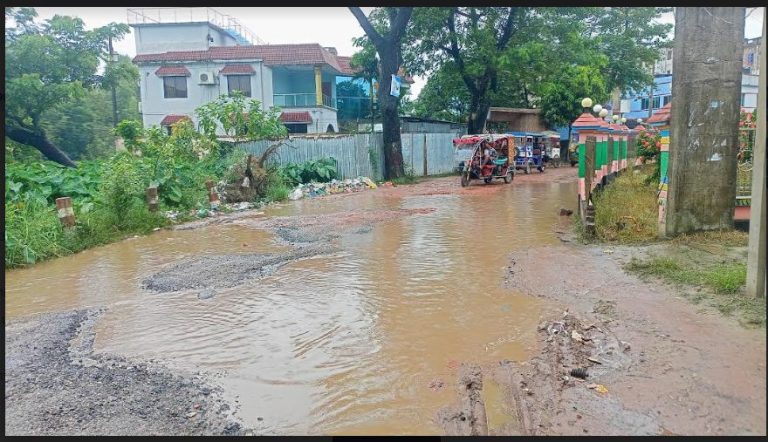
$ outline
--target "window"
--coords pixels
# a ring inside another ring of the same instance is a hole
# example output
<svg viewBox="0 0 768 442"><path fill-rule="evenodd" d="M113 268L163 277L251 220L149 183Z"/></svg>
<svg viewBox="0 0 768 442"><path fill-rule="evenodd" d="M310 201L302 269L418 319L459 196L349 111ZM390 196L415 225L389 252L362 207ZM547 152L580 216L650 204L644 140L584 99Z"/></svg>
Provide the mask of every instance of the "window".
<svg viewBox="0 0 768 442"><path fill-rule="evenodd" d="M288 128L288 133L308 133L308 125L306 124L296 124L289 123L284 125Z"/></svg>
<svg viewBox="0 0 768 442"><path fill-rule="evenodd" d="M164 98L187 98L187 77L183 76L167 76L163 77L164 87Z"/></svg>
<svg viewBox="0 0 768 442"><path fill-rule="evenodd" d="M660 96L661 100L660 105L662 107L669 103L671 99L671 95Z"/></svg>
<svg viewBox="0 0 768 442"><path fill-rule="evenodd" d="M757 94L751 93L745 93L741 94L741 106L744 107L752 108L757 106Z"/></svg>
<svg viewBox="0 0 768 442"><path fill-rule="evenodd" d="M235 91L240 91L247 97L251 97L251 75L228 75L227 78L228 87L228 91L230 95Z"/></svg>
<svg viewBox="0 0 768 442"><path fill-rule="evenodd" d="M661 107L661 97L659 96L657 96L653 98L653 108L656 109Z"/></svg>
<svg viewBox="0 0 768 442"><path fill-rule="evenodd" d="M642 98L641 101L641 110L647 110L649 106L649 99L647 98Z"/></svg>

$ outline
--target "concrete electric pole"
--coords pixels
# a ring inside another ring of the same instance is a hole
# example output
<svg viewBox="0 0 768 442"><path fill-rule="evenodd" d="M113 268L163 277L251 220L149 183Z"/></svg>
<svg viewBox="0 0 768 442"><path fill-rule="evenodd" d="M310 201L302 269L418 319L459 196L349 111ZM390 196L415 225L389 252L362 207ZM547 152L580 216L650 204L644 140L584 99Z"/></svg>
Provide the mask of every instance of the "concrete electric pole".
<svg viewBox="0 0 768 442"><path fill-rule="evenodd" d="M764 298L766 294L766 158L766 118L765 114L766 104L766 62L765 38L766 34L766 19L764 15L763 22L762 43L759 50L759 62L758 99L757 108L758 118L752 156L753 160L750 220L748 248L746 290L747 296Z"/></svg>
<svg viewBox="0 0 768 442"><path fill-rule="evenodd" d="M732 229L736 196L737 155L745 16L745 7L692 7L688 8L676 8L674 47L669 166L669 185L666 215L666 236L674 236L683 233L705 230Z"/></svg>

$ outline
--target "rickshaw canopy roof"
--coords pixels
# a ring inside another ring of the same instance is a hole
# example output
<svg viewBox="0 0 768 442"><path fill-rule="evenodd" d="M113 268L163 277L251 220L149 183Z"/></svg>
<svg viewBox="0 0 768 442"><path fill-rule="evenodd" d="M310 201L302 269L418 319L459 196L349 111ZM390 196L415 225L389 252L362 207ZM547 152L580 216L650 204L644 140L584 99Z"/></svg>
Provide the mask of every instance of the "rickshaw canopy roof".
<svg viewBox="0 0 768 442"><path fill-rule="evenodd" d="M453 145L464 145L475 144L484 141L496 141L505 138L509 138L509 134L483 134L479 135L465 135L460 138L453 139Z"/></svg>

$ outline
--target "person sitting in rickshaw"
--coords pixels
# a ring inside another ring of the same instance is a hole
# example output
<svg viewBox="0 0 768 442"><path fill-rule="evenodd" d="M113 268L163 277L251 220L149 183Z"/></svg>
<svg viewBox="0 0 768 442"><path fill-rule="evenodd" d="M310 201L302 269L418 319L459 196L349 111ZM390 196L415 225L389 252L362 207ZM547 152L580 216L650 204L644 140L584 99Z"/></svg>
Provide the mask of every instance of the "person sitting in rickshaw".
<svg viewBox="0 0 768 442"><path fill-rule="evenodd" d="M483 152L483 159L482 163L481 168L483 168L488 164L494 165L494 170L496 165L492 162L497 156L497 152L491 145L488 141L483 141L481 145Z"/></svg>

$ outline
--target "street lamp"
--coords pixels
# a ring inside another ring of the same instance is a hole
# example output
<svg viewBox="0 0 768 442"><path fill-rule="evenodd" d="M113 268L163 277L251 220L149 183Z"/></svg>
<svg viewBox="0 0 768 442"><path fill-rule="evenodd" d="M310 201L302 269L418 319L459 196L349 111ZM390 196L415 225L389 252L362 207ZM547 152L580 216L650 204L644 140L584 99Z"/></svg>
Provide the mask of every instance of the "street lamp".
<svg viewBox="0 0 768 442"><path fill-rule="evenodd" d="M643 120L642 118L638 118L637 121L638 124L642 124Z"/></svg>
<svg viewBox="0 0 768 442"><path fill-rule="evenodd" d="M603 108L602 107L600 104L595 104L592 109L595 114L599 114Z"/></svg>
<svg viewBox="0 0 768 442"><path fill-rule="evenodd" d="M590 108L592 106L592 102L591 98L587 97L585 98L583 98L581 102L582 107L586 109L586 108Z"/></svg>
<svg viewBox="0 0 768 442"><path fill-rule="evenodd" d="M618 122L619 118L619 116L618 115L614 115L613 114L612 119L614 123Z"/></svg>
<svg viewBox="0 0 768 442"><path fill-rule="evenodd" d="M621 121L622 125L623 124L627 122L627 119L624 117L622 117L620 121Z"/></svg>
<svg viewBox="0 0 768 442"><path fill-rule="evenodd" d="M606 109L602 109L600 110L599 111L599 116L604 119L608 114L608 110ZM596 105L596 106L600 106L601 107L600 105Z"/></svg>

